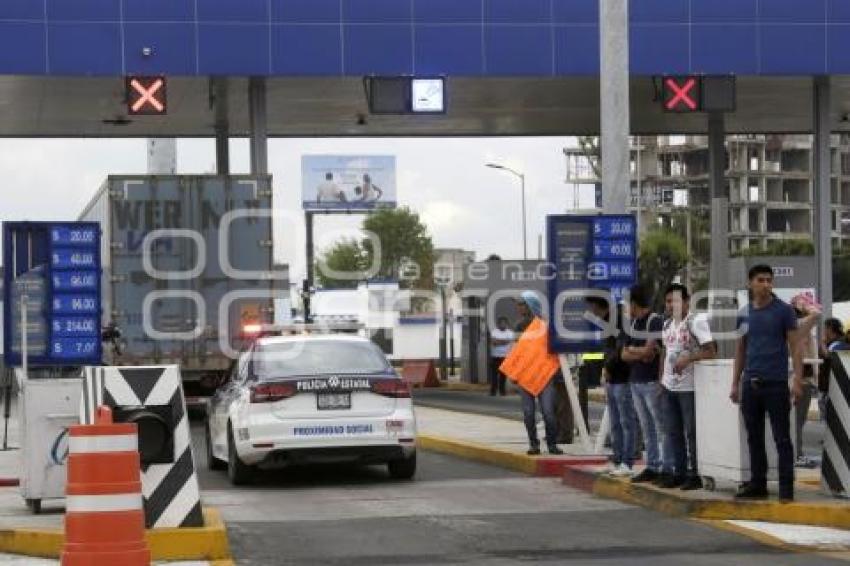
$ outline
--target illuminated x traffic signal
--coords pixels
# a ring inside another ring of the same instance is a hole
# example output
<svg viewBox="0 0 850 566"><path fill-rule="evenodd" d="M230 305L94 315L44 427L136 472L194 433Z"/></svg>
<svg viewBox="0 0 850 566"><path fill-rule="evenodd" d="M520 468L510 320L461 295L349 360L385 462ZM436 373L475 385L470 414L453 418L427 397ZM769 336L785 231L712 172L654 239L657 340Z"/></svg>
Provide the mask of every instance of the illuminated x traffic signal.
<svg viewBox="0 0 850 566"><path fill-rule="evenodd" d="M667 76L661 77L661 99L664 111L675 113L715 112L734 112L736 107L736 78L731 75L689 75L687 76Z"/></svg>
<svg viewBox="0 0 850 566"><path fill-rule="evenodd" d="M664 77L662 90L663 94L664 109L669 112L697 112L700 110L701 88L701 77L689 76L681 77Z"/></svg>
<svg viewBox="0 0 850 566"><path fill-rule="evenodd" d="M129 115L165 115L167 111L167 100L166 79L162 77L126 77L126 95Z"/></svg>

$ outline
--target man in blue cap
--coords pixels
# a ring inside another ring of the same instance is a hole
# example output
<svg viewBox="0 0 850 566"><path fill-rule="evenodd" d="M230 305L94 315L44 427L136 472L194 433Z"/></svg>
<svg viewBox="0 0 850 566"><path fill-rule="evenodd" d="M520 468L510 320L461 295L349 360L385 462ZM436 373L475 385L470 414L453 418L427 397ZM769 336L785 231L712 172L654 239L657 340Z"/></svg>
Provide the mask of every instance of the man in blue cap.
<svg viewBox="0 0 850 566"><path fill-rule="evenodd" d="M537 397L526 391L521 386L519 389L522 400L522 405L524 420L529 440L529 446L528 455L540 455L540 444L537 433L536 414L536 405L539 401L545 427L545 435L549 454L557 455L564 453L557 445L558 425L556 413L557 392L555 386L556 381L560 378L561 372L557 371ZM517 308L520 319L516 329L519 335L537 318L543 319L543 311L541 303L535 292L530 291L523 291L517 303Z"/></svg>

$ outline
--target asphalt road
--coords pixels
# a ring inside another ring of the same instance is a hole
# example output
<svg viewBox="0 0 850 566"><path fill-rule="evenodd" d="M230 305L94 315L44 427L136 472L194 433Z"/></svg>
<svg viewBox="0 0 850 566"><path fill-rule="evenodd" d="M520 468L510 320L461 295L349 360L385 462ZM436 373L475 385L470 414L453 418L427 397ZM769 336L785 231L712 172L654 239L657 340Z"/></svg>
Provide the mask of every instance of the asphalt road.
<svg viewBox="0 0 850 566"><path fill-rule="evenodd" d="M841 564L817 556L781 552L739 535L715 529L705 524L663 516L643 509L593 497L561 485L556 479L526 477L513 472L427 452L420 454L420 470L413 481L391 481L383 468L315 467L263 474L256 486L231 488L222 472L205 471L202 430L196 425L193 430L204 502L220 509L228 525L231 548L237 563L244 566L301 565L353 566L465 564L502 565L520 564L567 565L724 566L741 563L756 566L800 566Z"/></svg>
<svg viewBox="0 0 850 566"><path fill-rule="evenodd" d="M491 397L487 391L454 391L443 389L414 389L414 401L416 405L499 417L521 421L522 417L520 399L518 395L512 395ZM820 460L822 451L821 444L825 431L823 423L819 421L808 421L803 430L803 442L806 455L816 461ZM597 431L604 412L604 404L590 402L589 407L590 430L592 435Z"/></svg>

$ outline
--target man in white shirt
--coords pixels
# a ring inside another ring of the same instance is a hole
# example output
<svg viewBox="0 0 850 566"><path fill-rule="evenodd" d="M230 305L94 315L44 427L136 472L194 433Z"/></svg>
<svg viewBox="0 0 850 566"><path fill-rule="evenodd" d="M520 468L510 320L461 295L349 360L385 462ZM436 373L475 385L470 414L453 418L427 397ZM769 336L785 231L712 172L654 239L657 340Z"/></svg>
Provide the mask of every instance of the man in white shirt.
<svg viewBox="0 0 850 566"><path fill-rule="evenodd" d="M491 331L491 357L490 380L490 395L495 397L497 390L501 396L505 396L506 392L506 376L498 369L510 351L515 339L515 335L508 325L508 319L503 316L498 318L497 323L497 328Z"/></svg>
<svg viewBox="0 0 850 566"><path fill-rule="evenodd" d="M694 362L715 358L716 349L706 317L689 312L689 293L685 285L671 284L665 292L665 305L668 318L663 325L662 336L664 355L661 367L662 397L662 410L666 427L662 442L663 467L661 476L655 485L665 488L681 487L684 491L702 488L697 468L694 381Z"/></svg>
<svg viewBox="0 0 850 566"><path fill-rule="evenodd" d="M325 181L320 184L317 188L317 202L346 202L345 194L343 192L334 181L332 173L329 172L325 174Z"/></svg>

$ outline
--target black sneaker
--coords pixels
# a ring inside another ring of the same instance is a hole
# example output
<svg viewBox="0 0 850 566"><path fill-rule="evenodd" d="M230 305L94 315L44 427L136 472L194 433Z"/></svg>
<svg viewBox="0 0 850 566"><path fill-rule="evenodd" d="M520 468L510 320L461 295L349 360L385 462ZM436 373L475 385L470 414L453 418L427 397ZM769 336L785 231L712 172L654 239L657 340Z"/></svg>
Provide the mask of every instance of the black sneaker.
<svg viewBox="0 0 850 566"><path fill-rule="evenodd" d="M646 467L642 472L632 478L631 481L633 483L652 482L658 475L656 472Z"/></svg>
<svg viewBox="0 0 850 566"><path fill-rule="evenodd" d="M660 487L662 483L664 483L670 478L672 478L672 475L664 472L660 472L656 476L651 482L654 486Z"/></svg>
<svg viewBox="0 0 850 566"><path fill-rule="evenodd" d="M768 498L768 492L765 486L755 486L748 483L744 483L735 495L736 499L744 499L763 500Z"/></svg>
<svg viewBox="0 0 850 566"><path fill-rule="evenodd" d="M541 454L540 448L538 447L532 447L527 450L526 454L530 456L536 456Z"/></svg>
<svg viewBox="0 0 850 566"><path fill-rule="evenodd" d="M554 445L548 447L548 453L551 455L562 455L565 453L560 448Z"/></svg>
<svg viewBox="0 0 850 566"><path fill-rule="evenodd" d="M702 489L703 485L701 478L697 477L688 477L684 482L680 488L681 490L686 491L697 490Z"/></svg>
<svg viewBox="0 0 850 566"><path fill-rule="evenodd" d="M677 488L681 486L685 483L685 479L681 476L665 475L664 479L655 483L659 488L668 489L672 489Z"/></svg>

